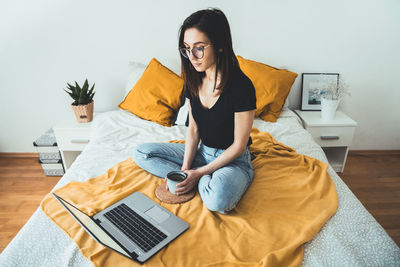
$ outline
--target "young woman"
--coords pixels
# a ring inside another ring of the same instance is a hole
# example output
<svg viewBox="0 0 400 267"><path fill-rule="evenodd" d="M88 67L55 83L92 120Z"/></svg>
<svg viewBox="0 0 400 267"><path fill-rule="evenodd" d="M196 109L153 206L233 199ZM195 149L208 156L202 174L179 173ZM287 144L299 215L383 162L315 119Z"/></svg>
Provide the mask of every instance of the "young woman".
<svg viewBox="0 0 400 267"><path fill-rule="evenodd" d="M243 74L233 51L230 29L226 16L219 9L207 9L198 11L192 14L184 21L179 33L179 50L181 54L182 71L184 82L184 94L189 100L189 124L185 144L169 143L148 143L139 145L134 154L134 160L142 168L155 175L165 179L168 172L175 170L181 170L187 174L187 179L177 185L176 195L185 194L197 186L199 193L204 204L209 210L224 213L233 209L241 198L253 180L253 169L249 149L251 142L250 132L252 127L256 105L255 89L248 77Z"/></svg>

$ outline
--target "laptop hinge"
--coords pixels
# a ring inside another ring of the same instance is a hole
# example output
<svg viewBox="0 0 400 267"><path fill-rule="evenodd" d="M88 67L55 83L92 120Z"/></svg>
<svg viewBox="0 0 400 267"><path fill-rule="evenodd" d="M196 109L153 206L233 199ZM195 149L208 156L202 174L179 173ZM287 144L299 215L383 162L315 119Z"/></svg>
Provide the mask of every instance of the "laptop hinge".
<svg viewBox="0 0 400 267"><path fill-rule="evenodd" d="M138 254L137 254L133 251L128 254L134 259L137 259L138 258Z"/></svg>

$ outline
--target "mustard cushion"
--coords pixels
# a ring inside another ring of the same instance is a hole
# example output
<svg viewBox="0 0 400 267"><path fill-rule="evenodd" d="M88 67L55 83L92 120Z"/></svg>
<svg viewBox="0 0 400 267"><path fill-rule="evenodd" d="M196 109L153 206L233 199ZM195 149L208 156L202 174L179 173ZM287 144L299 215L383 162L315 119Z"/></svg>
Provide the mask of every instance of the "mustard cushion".
<svg viewBox="0 0 400 267"><path fill-rule="evenodd" d="M143 119L152 121L165 126L172 126L176 116L176 112L180 106L180 96L183 86L183 79L164 66L155 58L153 58L148 65L141 77L119 106L119 108L129 111Z"/></svg>
<svg viewBox="0 0 400 267"><path fill-rule="evenodd" d="M281 112L286 99L295 80L298 74L287 70L279 69L254 61L246 59L238 55L237 57L241 69L245 75L247 75L254 85L256 92L256 99L257 97L255 117L260 117L266 121L275 122L278 118Z"/></svg>

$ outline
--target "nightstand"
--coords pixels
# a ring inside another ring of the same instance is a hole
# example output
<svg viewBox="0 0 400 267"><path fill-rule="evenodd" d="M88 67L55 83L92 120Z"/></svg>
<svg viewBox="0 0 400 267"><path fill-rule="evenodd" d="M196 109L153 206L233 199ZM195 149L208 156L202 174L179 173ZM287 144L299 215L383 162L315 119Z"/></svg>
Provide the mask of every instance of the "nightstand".
<svg viewBox="0 0 400 267"><path fill-rule="evenodd" d="M357 123L341 111L337 111L334 119L329 121L321 120L321 111L304 111L296 110L296 112L302 120L304 128L312 135L314 140L322 147L330 164L336 172L343 172L349 148L352 142Z"/></svg>
<svg viewBox="0 0 400 267"><path fill-rule="evenodd" d="M64 165L65 171L70 167L76 158L83 150L90 140L91 129L91 125L93 121L86 123L78 123L75 118L71 116L71 119L57 123L53 128L59 150L60 150L62 160Z"/></svg>

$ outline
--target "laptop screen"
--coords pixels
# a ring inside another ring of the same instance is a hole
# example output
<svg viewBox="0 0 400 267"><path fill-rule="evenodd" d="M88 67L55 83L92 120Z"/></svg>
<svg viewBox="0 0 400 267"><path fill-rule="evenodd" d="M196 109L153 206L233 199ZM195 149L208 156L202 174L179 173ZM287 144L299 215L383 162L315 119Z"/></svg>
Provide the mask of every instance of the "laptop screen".
<svg viewBox="0 0 400 267"><path fill-rule="evenodd" d="M57 199L63 203L65 208L73 215L87 232L95 239L101 243L113 249L130 258L132 258L111 238L110 238L108 234L101 228L87 215L78 209L61 198L57 196Z"/></svg>

